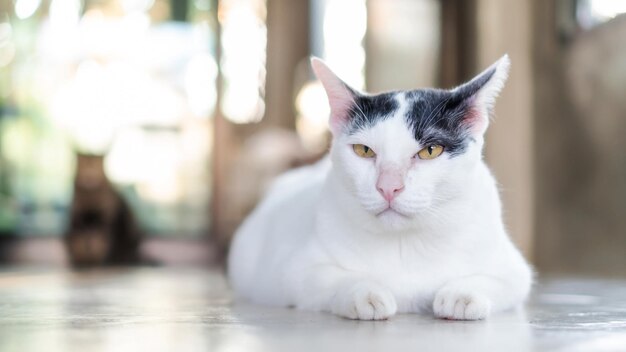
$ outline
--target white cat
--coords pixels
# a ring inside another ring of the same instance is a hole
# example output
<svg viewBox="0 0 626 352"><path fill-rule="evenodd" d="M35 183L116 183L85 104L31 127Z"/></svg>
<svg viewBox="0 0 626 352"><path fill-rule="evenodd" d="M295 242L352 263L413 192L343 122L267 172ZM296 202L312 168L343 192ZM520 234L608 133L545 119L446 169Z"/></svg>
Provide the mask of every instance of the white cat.
<svg viewBox="0 0 626 352"><path fill-rule="evenodd" d="M229 278L236 295L258 303L332 312L351 319L386 319L399 312L432 312L440 318L470 320L483 319L492 312L512 308L523 302L529 292L532 279L530 268L508 237L501 217L501 205L495 181L482 159L483 137L495 99L508 76L509 59L505 56L470 82L451 90L426 89L367 95L348 87L319 59L312 59L313 69L326 90L331 108L330 124L333 140L329 157L315 165L294 170L280 177L254 212L248 217L234 237L228 262Z"/></svg>

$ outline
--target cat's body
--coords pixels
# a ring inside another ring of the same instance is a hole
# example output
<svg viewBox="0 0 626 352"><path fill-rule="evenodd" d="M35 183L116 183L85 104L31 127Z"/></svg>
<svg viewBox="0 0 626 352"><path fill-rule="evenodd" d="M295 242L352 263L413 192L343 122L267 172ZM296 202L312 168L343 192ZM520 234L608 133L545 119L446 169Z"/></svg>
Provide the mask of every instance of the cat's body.
<svg viewBox="0 0 626 352"><path fill-rule="evenodd" d="M375 96L365 96L344 85L319 61L313 61L315 71L327 90L332 111L331 127L334 137L330 157L315 165L295 170L278 178L265 199L244 223L235 236L229 259L229 277L236 293L254 302L324 311L355 319L385 319L398 312L434 312L435 316L454 319L482 319L492 311L508 309L520 304L529 292L531 277L530 269L507 235L502 222L500 202L495 182L481 157L484 132L487 126L489 109L506 76L509 62L506 58L471 82L452 91L429 90L387 93ZM422 158L422 152L429 146L443 146L440 156Z"/></svg>

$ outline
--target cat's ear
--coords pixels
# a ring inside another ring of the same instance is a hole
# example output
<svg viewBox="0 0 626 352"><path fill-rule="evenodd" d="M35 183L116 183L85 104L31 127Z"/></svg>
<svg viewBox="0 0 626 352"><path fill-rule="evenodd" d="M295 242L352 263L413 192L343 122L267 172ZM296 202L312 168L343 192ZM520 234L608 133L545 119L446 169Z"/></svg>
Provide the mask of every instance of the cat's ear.
<svg viewBox="0 0 626 352"><path fill-rule="evenodd" d="M332 133L335 135L339 134L348 122L350 111L354 104L354 100L358 93L344 82L319 58L311 57L311 65L315 74L322 84L326 92L331 111L329 124Z"/></svg>
<svg viewBox="0 0 626 352"><path fill-rule="evenodd" d="M504 86L507 79L510 66L510 58L505 54L502 58L468 82L452 90L452 93L456 100L465 102L469 107L463 122L469 124L473 133L482 134L486 131L489 122L489 118L495 104L495 100Z"/></svg>

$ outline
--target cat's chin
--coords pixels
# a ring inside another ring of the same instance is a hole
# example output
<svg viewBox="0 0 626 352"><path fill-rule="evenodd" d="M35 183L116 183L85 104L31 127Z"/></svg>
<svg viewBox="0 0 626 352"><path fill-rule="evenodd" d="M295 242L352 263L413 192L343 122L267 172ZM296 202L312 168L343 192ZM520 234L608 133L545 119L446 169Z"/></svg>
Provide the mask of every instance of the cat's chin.
<svg viewBox="0 0 626 352"><path fill-rule="evenodd" d="M376 217L381 224L386 227L393 229L401 229L406 227L410 225L412 221L411 217L400 212L392 208L388 208L378 213L377 212Z"/></svg>

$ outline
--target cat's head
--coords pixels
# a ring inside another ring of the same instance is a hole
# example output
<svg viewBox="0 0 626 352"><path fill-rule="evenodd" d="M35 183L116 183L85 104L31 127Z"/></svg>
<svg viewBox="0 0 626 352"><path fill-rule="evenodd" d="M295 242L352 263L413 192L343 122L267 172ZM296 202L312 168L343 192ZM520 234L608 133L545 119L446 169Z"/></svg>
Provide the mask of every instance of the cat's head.
<svg viewBox="0 0 626 352"><path fill-rule="evenodd" d="M342 181L344 187L370 215L380 220L381 224L396 228L408 227L422 215L434 213L439 205L453 199L466 187L474 169L481 163L483 138L495 100L506 80L510 63L509 58L505 56L467 83L450 90L428 89L390 92L374 95L359 92L342 81L320 59L312 58L312 67L326 90L331 110L329 125L333 135L332 158L334 171Z"/></svg>
<svg viewBox="0 0 626 352"><path fill-rule="evenodd" d="M104 156L100 155L80 153L77 153L76 158L76 171L75 182L77 187L81 189L98 189L107 184L107 177L104 168Z"/></svg>

